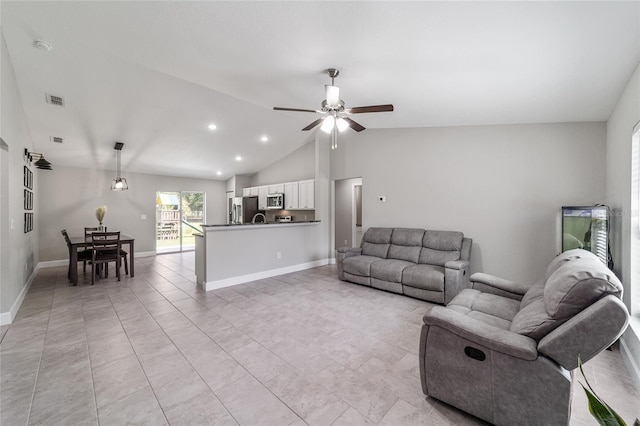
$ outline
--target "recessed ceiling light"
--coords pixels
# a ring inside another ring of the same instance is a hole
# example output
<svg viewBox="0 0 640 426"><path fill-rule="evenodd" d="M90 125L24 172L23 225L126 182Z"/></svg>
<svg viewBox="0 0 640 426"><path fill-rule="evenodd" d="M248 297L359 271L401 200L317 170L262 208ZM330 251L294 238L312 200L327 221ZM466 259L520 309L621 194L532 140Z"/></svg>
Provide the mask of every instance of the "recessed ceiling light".
<svg viewBox="0 0 640 426"><path fill-rule="evenodd" d="M269 140L267 136L265 135L266 136L262 136L261 139L262 142L268 142L268 140Z"/></svg>
<svg viewBox="0 0 640 426"><path fill-rule="evenodd" d="M242 157L238 155L238 156L235 157L236 162L237 161L241 161L242 159Z"/></svg>
<svg viewBox="0 0 640 426"><path fill-rule="evenodd" d="M222 172L221 171L217 171L216 174L218 175L222 175Z"/></svg>
<svg viewBox="0 0 640 426"><path fill-rule="evenodd" d="M52 50L53 46L49 43L45 41L41 40L34 40L34 46L39 49L41 50L48 51Z"/></svg>
<svg viewBox="0 0 640 426"><path fill-rule="evenodd" d="M207 126L210 130L215 130L217 129L217 125L213 123L212 123Z"/></svg>

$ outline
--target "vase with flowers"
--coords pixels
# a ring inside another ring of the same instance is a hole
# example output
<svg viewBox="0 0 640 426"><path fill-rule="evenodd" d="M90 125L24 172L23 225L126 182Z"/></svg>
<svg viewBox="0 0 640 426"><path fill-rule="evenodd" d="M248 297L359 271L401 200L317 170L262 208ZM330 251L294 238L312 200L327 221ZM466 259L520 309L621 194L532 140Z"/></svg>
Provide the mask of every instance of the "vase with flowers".
<svg viewBox="0 0 640 426"><path fill-rule="evenodd" d="M97 207L95 214L97 219L99 223L98 229L99 233L104 231L104 227L102 222L107 210L107 206L106 205L102 205L102 206Z"/></svg>

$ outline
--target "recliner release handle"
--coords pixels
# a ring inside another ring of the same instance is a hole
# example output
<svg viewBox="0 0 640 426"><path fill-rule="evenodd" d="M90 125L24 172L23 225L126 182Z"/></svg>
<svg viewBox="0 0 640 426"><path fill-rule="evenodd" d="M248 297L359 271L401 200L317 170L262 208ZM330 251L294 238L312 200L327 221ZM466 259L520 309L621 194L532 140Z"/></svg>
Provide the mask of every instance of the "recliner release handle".
<svg viewBox="0 0 640 426"><path fill-rule="evenodd" d="M487 358L485 354L482 350L468 346L464 348L464 353L469 357L475 359L479 361L483 361Z"/></svg>

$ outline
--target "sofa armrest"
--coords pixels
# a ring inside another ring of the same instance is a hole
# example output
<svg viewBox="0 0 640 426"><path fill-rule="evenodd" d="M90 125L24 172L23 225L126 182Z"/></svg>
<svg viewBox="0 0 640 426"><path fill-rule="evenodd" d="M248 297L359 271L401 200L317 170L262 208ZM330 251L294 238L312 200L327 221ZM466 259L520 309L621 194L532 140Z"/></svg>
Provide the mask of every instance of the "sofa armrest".
<svg viewBox="0 0 640 426"><path fill-rule="evenodd" d="M469 261L461 260L458 260L454 261L447 261L445 264L445 268L453 269L457 270L461 270L465 269L469 266L470 262Z"/></svg>
<svg viewBox="0 0 640 426"><path fill-rule="evenodd" d="M444 298L444 304L446 305L459 293L464 289L469 287L469 280L467 274L469 266L469 261L461 260L457 260L455 261L449 261L445 263L445 275Z"/></svg>
<svg viewBox="0 0 640 426"><path fill-rule="evenodd" d="M517 300L521 300L525 293L526 293L530 286L483 273L474 273L470 278L471 284L471 288L487 293L495 294Z"/></svg>
<svg viewBox="0 0 640 426"><path fill-rule="evenodd" d="M470 341L482 347L525 360L534 360L538 357L537 344L535 340L529 337L488 325L467 316L449 308L438 306L434 306L428 313L424 315L423 320L426 325L440 327L447 330L452 333Z"/></svg>
<svg viewBox="0 0 640 426"><path fill-rule="evenodd" d="M352 247L342 247L337 250L337 255L338 275L339 279L344 281L345 280L344 276L343 263L345 259L349 257L358 256L362 254L362 248Z"/></svg>

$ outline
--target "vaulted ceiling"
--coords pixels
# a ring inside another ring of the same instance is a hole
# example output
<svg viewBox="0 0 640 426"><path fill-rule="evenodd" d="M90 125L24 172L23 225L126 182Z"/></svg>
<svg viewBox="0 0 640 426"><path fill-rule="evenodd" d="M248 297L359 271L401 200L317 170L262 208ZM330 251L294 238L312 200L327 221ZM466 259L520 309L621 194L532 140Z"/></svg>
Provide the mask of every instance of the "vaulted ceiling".
<svg viewBox="0 0 640 426"><path fill-rule="evenodd" d="M123 171L224 180L235 174L253 174L303 145L312 134L299 130L317 118L314 114L272 111L273 106L317 109L324 96L324 85L331 83L324 70L333 66L341 71L336 83L347 106L394 103L395 112L357 115L357 121L368 128L390 128L606 120L635 67L640 63L640 2L389 2L346 1L254 2L2 1L1 8L2 28L35 148L55 165L115 169L114 141L124 141ZM45 102L45 93L64 97L65 107L57 107ZM54 47L49 51L36 49L33 40L44 40ZM61 145L50 141L52 135L65 139ZM213 132L206 127L211 122L219 127Z"/></svg>

